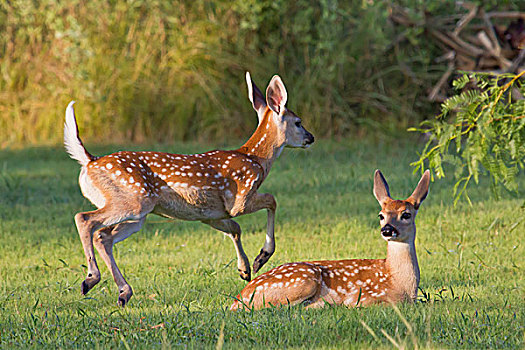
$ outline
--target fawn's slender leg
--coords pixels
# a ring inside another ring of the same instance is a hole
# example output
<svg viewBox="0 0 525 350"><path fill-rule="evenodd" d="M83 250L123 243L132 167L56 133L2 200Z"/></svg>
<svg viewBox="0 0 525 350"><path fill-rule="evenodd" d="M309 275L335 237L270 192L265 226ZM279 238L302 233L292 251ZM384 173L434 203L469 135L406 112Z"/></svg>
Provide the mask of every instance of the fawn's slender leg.
<svg viewBox="0 0 525 350"><path fill-rule="evenodd" d="M128 209L132 205L128 203L126 213L116 205L114 207L108 206L102 208L94 211L79 213L75 215L75 220L86 258L88 267L88 271L86 279L82 283L81 288L82 294L86 294L91 289L100 281L100 272L97 265L94 253L93 238L95 232L103 228L113 226L128 220L142 220L153 208L153 203L144 203L136 205L136 209Z"/></svg>
<svg viewBox="0 0 525 350"><path fill-rule="evenodd" d="M216 229L221 231L231 238L234 244L237 255L238 263L238 270L241 278L247 281L251 281L251 271L249 261L243 249L241 241L241 229L239 225L234 220L228 219L222 220L214 220L202 221Z"/></svg>
<svg viewBox="0 0 525 350"><path fill-rule="evenodd" d="M75 221L82 245L83 245L84 252L87 262L87 276L81 285L81 291L84 295L100 281L100 272L95 258L93 244L93 232L100 227L100 224L90 220L89 218L104 210L104 208L96 211L79 213L75 215Z"/></svg>
<svg viewBox="0 0 525 350"><path fill-rule="evenodd" d="M274 233L275 221L276 201L272 194L261 194L257 193L255 197L249 202L247 207L242 214L251 213L263 209L267 209L268 216L267 217L267 232L264 245L259 254L255 259L253 265L253 269L254 273L258 272L262 266L266 263L273 254L275 250L275 242Z"/></svg>
<svg viewBox="0 0 525 350"><path fill-rule="evenodd" d="M94 241L95 246L99 254L106 264L119 290L119 295L117 303L120 306L124 306L130 299L133 293L131 286L127 282L118 267L113 255L113 248L114 244L123 240L130 236L132 234L140 230L146 218L144 217L137 221L127 222L121 223L115 226L102 229L98 231Z"/></svg>

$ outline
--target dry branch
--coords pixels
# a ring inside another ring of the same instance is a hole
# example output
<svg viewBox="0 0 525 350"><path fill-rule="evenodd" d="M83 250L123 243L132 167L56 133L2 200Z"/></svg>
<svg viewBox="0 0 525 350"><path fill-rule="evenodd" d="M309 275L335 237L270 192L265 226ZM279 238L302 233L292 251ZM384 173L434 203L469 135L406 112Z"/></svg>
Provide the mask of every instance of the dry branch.
<svg viewBox="0 0 525 350"><path fill-rule="evenodd" d="M436 58L436 62L448 61L448 68L429 93L428 98L433 101L441 100L446 94L446 83L455 70L495 72L520 72L525 69L525 26L523 22L525 18L525 12L513 12L509 11L493 12L488 12L472 3L466 2L460 5L467 11L462 14L454 14L446 16L433 16L426 14L424 21L411 19L410 12L399 6L393 6L391 13L391 20L398 25L409 27L423 26L425 31L444 52L440 57ZM498 25L493 24L493 20L499 20ZM499 24L506 21L505 25Z"/></svg>

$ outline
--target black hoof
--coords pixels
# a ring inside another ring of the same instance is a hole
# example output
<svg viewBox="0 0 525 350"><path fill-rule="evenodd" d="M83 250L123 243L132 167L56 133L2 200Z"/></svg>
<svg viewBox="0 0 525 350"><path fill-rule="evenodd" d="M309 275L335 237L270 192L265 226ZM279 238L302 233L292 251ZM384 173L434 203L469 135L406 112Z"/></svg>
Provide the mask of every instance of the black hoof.
<svg viewBox="0 0 525 350"><path fill-rule="evenodd" d="M87 281L83 281L81 285L81 293L84 295L86 295L91 288L90 288L86 282Z"/></svg>
<svg viewBox="0 0 525 350"><path fill-rule="evenodd" d="M119 291L119 296L117 301L117 305L121 307L124 307L129 301L133 294L133 292L130 286L128 285L124 287Z"/></svg>
<svg viewBox="0 0 525 350"><path fill-rule="evenodd" d="M262 249L260 253L255 259L253 265L253 269L254 273L257 273L264 264L268 261L271 256L271 254L263 250Z"/></svg>
<svg viewBox="0 0 525 350"><path fill-rule="evenodd" d="M92 277L94 276L90 274L82 283L81 286L81 292L84 296L85 295L100 281L100 277L98 276Z"/></svg>
<svg viewBox="0 0 525 350"><path fill-rule="evenodd" d="M251 272L249 271L245 271L238 269L240 278L248 282L252 281L251 280Z"/></svg>
<svg viewBox="0 0 525 350"><path fill-rule="evenodd" d="M117 303L118 306L123 307L126 305L127 301L124 297L119 297Z"/></svg>

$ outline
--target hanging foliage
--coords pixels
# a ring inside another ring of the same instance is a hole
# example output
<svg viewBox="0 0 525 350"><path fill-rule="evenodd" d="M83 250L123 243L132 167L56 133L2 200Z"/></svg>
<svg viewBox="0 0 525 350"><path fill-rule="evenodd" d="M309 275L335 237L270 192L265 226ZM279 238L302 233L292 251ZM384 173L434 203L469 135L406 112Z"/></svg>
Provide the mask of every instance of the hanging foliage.
<svg viewBox="0 0 525 350"><path fill-rule="evenodd" d="M523 170L525 157L525 85L522 78L525 72L518 74L465 73L452 83L458 94L445 100L441 107L441 113L435 119L422 122L419 128L412 128L408 130L428 133L430 137L423 150L418 161L411 164L422 171L427 163L438 178L445 177L444 163L452 164L457 181L454 188L455 204L462 195L470 202L466 188L472 179L477 183L481 174L488 173L492 181L492 187L496 196L499 185L511 191L517 191L516 176ZM469 90L464 89L468 84Z"/></svg>

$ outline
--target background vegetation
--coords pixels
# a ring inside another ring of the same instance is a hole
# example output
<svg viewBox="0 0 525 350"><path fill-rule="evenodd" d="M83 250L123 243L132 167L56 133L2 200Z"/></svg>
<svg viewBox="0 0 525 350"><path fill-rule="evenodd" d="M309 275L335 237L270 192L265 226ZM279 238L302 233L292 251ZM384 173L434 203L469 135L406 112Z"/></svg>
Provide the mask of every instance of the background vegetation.
<svg viewBox="0 0 525 350"><path fill-rule="evenodd" d="M219 147L235 147L231 139L246 138L257 122L246 96L244 73L248 69L261 89L276 72L282 76L289 90L289 107L304 117L306 126L318 136L329 137L306 152L285 151L262 188L278 197L277 251L264 270L293 260L384 257L385 246L378 233L377 204L371 193L373 169L383 169L395 198L408 195L419 178L410 171L409 163L425 166L427 158L438 176L455 171L459 179L473 168L472 158L481 152L488 160L499 152L504 166L522 167L523 155L523 105L494 104L498 115L510 115L487 134L480 133L476 120L492 121L482 105L496 96L476 93L458 96L444 105L447 115L423 125L431 138L421 156L416 155L423 145L400 131L433 116L438 107L426 101L428 90L447 68L434 62L434 49L420 27L396 28L388 19L391 4L387 1L285 0L105 1L16 0L0 2L0 286L0 347L168 348L172 346L202 347L261 348L523 348L525 322L522 236L525 219L523 204L525 179L513 169L500 179L512 192L503 192L497 202L485 190L494 182L482 175L469 192L470 204L460 201L453 206L454 181L447 176L431 184L431 191L418 216L418 252L422 273L420 303L395 308L378 306L362 309L332 308L305 311L302 307L247 313L227 312L231 299L244 285L235 272L235 255L230 240L203 224L149 218L143 230L116 247L116 257L136 294L125 309L116 308L116 287L103 266L103 281L84 298L78 288L85 274L83 253L72 219L74 214L93 207L81 196L77 183L78 165L67 157L61 146L17 147L35 144L57 144L61 141L65 105L75 98L81 133L90 151L98 155L122 149L151 149L191 153ZM265 212L239 218L246 252L253 259L264 241ZM453 11L454 1L401 0L394 3L408 7L413 18ZM487 9L520 9L522 1L478 1ZM464 124L472 126L474 139L461 138ZM481 162L496 177L507 170ZM519 144L517 149L500 137L504 131ZM501 91L502 85L492 84L493 91Z"/></svg>
<svg viewBox="0 0 525 350"><path fill-rule="evenodd" d="M102 281L84 298L80 293L80 284L85 275L85 260L73 220L74 213L93 208L81 195L76 182L79 168L60 147L3 151L0 155L0 338L0 347L77 348L214 348L223 341L224 348L325 348L329 349L394 348L385 333L401 348L523 348L525 326L523 263L525 248L522 238L525 226L520 207L524 193L525 178L520 176L518 199L504 193L498 202L486 196L489 179L483 177L479 186L470 189L471 206L462 201L454 208L451 193L453 182L448 177L432 183L429 195L420 209L417 220L418 232L416 244L421 271L421 302L414 305L400 305L400 317L392 307L384 306L356 309L342 307L308 310L298 307L290 309L232 313L226 310L234 295L246 284L237 275L234 249L229 238L200 223L169 221L151 215L142 230L116 246L116 260L136 293L124 310L116 306L117 289L105 266L101 263ZM382 168L395 198L407 198L420 178L406 166L417 157L414 151L419 145L411 140L383 138L341 142L325 141L306 151L286 150L274 166L262 190L275 194L278 202L276 231L277 249L264 271L285 262L313 259L380 258L385 257L386 247L380 236L377 215L379 207L371 192L374 168ZM238 218L243 230L243 243L250 260L256 256L264 241L266 213L262 212ZM176 148L184 152L203 151L212 147L200 144L176 144ZM109 153L121 147L89 147L94 154ZM149 145L153 149L169 151L173 146ZM374 336L366 330L361 321L373 331ZM120 145L124 148L139 149L129 145Z"/></svg>
<svg viewBox="0 0 525 350"><path fill-rule="evenodd" d="M412 164L422 171L428 166L434 170L437 178L445 177L443 163L452 164L457 181L454 187L455 203L463 194L470 202L466 189L472 178L477 185L482 174L489 174L492 180L491 185L494 194L498 195L499 186L516 192L518 185L516 178L524 168L525 154L525 99L514 100L510 91L515 88L516 93L525 96L525 87L519 80L525 73L525 70L519 74L488 74L476 73L464 74L452 83L457 91L461 91L468 83L474 87L449 98L442 105L442 112L433 120L422 121L420 129L410 128L409 130L426 133L429 138L421 154L420 159Z"/></svg>
<svg viewBox="0 0 525 350"><path fill-rule="evenodd" d="M286 0L200 0L167 2L158 0L65 1L51 0L0 1L0 147L23 143L60 142L64 110L69 100L76 99L82 135L93 141L124 140L139 142L150 140L172 142L178 140L243 137L255 127L256 119L247 100L243 73L248 70L262 89L273 74L280 73L288 87L290 107L305 118L305 123L319 136L343 136L370 130L403 129L433 115L433 106L425 100L428 90L446 68L433 62L433 48L423 36L421 28L397 28L388 19L391 4L387 1ZM395 3L411 7L414 17L454 10L454 1L433 2L405 0ZM519 8L520 1L485 1L486 9ZM400 33L409 40L398 41Z"/></svg>

